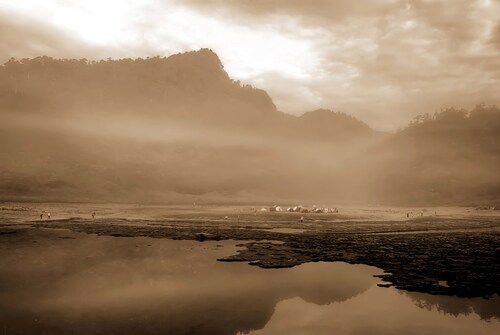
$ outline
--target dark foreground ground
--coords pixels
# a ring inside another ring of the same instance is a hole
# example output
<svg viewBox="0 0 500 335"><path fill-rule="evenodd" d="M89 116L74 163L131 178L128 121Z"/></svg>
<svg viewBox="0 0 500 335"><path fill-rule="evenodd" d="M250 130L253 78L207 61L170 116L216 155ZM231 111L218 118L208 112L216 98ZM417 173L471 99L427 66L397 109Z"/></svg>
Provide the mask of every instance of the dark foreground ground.
<svg viewBox="0 0 500 335"><path fill-rule="evenodd" d="M23 207L18 207L18 213L10 218L4 214L0 228L0 234L15 234L24 229L48 228L53 229L63 229L106 236L167 238L181 240L241 240L243 248L236 254L218 260L226 262L247 262L251 265L267 268L292 267L303 263L319 261L357 263L375 266L384 270L385 274L379 276L388 284L381 284L409 291L464 297L482 297L487 298L500 294L500 217L495 213L481 213L473 211L446 212L426 211L424 216L406 219L405 211L387 211L384 215L349 212L344 214L313 214L254 212L249 208L167 208L155 209L155 215L138 215L145 208L135 211L136 215L128 215L126 211L120 215L102 210L95 219L90 218L86 210L67 211L49 221L32 220L36 212L30 207L24 207L31 216L28 220L22 220ZM13 207L3 208L3 214L12 213ZM304 223L299 219L304 215Z"/></svg>

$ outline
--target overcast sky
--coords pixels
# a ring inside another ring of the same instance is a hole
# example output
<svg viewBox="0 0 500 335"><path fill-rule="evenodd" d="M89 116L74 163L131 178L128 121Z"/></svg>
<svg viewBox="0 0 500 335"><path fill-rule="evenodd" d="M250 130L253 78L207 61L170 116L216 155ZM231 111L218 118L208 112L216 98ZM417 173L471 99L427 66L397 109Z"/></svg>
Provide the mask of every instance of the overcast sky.
<svg viewBox="0 0 500 335"><path fill-rule="evenodd" d="M372 1L358 0L139 0L0 0L0 62L12 57L31 57L42 55L95 59L165 55L207 47L215 51L232 77L266 90L280 110L295 114L323 107L357 116L378 130L393 130L405 124L416 114L436 111L449 106L469 108L480 102L500 104L500 0L388 0Z"/></svg>

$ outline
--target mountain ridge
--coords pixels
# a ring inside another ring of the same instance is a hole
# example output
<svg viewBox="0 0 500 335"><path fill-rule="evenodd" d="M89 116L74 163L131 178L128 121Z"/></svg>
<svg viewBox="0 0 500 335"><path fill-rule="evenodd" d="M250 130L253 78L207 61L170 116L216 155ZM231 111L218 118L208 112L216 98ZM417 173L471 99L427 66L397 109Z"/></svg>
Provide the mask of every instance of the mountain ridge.
<svg viewBox="0 0 500 335"><path fill-rule="evenodd" d="M230 126L238 126L257 125L261 128L270 131L274 128L279 129L276 134L301 136L307 129L298 129L293 123L301 122L302 117L297 117L278 111L270 96L264 91L231 79L225 70L219 57L210 48L163 57L95 61L79 60L59 60L48 57L17 60L11 59L0 68L0 73L4 79L0 81L0 109L40 110L50 113L56 111L70 113L72 109L85 109L86 114L96 109L98 113L137 112L159 116L183 117L192 122L212 123L212 121ZM336 118L331 118L332 123L344 123L340 128L360 128L363 122L348 116L338 114ZM326 109L304 113L310 116L316 113L325 113ZM324 120L318 120L317 125L324 126ZM372 128L364 127L367 134ZM328 133L328 129L323 129L322 133ZM289 132L282 129L290 127ZM353 120L359 121L358 126Z"/></svg>
<svg viewBox="0 0 500 335"><path fill-rule="evenodd" d="M251 202L264 199L295 199L299 202L329 202L413 205L446 204L490 204L500 200L500 178L496 177L500 161L500 110L493 106L479 105L471 112L449 109L435 115L417 117L408 127L393 134L377 132L360 120L342 113L321 109L295 116L279 112L267 92L231 79L217 55L211 50L204 49L166 57L94 61L80 60L58 60L47 57L8 61L0 69L0 199L57 200L131 202L193 201L201 198Z"/></svg>

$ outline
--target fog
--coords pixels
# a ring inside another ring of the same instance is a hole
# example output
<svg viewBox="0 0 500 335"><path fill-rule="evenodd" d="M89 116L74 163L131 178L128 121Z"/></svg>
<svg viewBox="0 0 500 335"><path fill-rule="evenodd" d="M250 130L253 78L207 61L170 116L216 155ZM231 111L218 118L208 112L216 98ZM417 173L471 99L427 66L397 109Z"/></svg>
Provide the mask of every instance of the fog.
<svg viewBox="0 0 500 335"><path fill-rule="evenodd" d="M113 61L59 60L46 57L9 61L0 69L1 175L0 195L3 200L87 201L159 203L168 202L271 202L393 204L418 205L469 204L495 204L500 194L500 180L496 172L500 162L500 152L496 145L500 128L500 112L495 106L479 105L472 111L448 109L434 115L421 115L405 128L393 133L376 132L363 122L348 115L328 110L315 110L298 117L280 112L266 92L233 80L229 77L217 55L210 50L204 49L165 58L127 59Z"/></svg>
<svg viewBox="0 0 500 335"><path fill-rule="evenodd" d="M256 200L275 201L281 199L314 199L317 185L330 185L332 176L336 179L344 162L355 156L360 144L347 144L352 150L346 150L337 144L331 145L311 140L304 141L273 136L260 136L250 131L230 131L185 124L164 118L160 123L129 116L115 117L105 117L82 115L69 118L59 118L51 116L15 116L2 118L2 141L4 185L1 189L16 196L43 197L49 196L48 200L72 199L77 200L158 202L163 200L174 201L178 198L171 193L180 193L181 202L193 197L199 198L226 197L228 201L235 195L242 194L242 200Z"/></svg>

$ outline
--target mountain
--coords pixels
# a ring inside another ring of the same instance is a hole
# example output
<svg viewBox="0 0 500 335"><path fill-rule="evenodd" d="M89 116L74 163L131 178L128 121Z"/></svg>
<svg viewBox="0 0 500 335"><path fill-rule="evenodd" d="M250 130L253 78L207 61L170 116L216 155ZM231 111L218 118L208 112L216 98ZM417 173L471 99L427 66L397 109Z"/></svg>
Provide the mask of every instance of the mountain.
<svg viewBox="0 0 500 335"><path fill-rule="evenodd" d="M318 140L344 140L356 137L362 137L374 135L373 130L365 123L349 115L342 113L324 109L318 109L318 110L307 112L300 116L297 123L304 133L308 134L308 136Z"/></svg>
<svg viewBox="0 0 500 335"><path fill-rule="evenodd" d="M232 80L225 71L217 55L208 49L165 57L96 61L78 60L58 60L47 57L9 61L0 68L0 142L2 165L0 169L0 196L5 199L24 199L98 201L181 201L195 197L261 199L313 197L326 171L332 172L331 157L325 159L324 152L335 152L335 146L354 146L369 140L375 133L365 124L346 115L324 110L311 112L304 117L296 117L278 111L266 92Z"/></svg>
<svg viewBox="0 0 500 335"><path fill-rule="evenodd" d="M89 112L121 114L141 112L145 114L171 116L181 115L185 117L194 116L208 119L214 116L242 116L250 111L254 113L251 117L256 117L256 113L277 112L270 98L264 91L241 85L229 78L216 54L209 50L203 49L199 51L175 55L167 58L128 59L100 61L74 60L58 60L47 57L38 57L33 59L9 60L0 70L2 80L0 88L1 95L0 106L4 108L22 109L26 112L35 110L46 112L66 113Z"/></svg>
<svg viewBox="0 0 500 335"><path fill-rule="evenodd" d="M0 70L0 199L71 201L141 202L234 201L257 202L287 200L320 203L372 203L420 205L494 203L500 198L500 181L495 172L500 165L499 138L499 109L480 105L470 112L450 109L432 116L420 116L406 128L394 134L376 132L363 122L345 114L324 109L307 112L299 117L280 112L266 92L230 79L216 53L206 49L167 57L94 61L58 59L46 57L7 61Z"/></svg>
<svg viewBox="0 0 500 335"><path fill-rule="evenodd" d="M155 57L144 59L129 59L97 61L77 60L58 60L47 57L39 57L32 59L10 60L0 68L0 108L3 112L32 113L60 116L80 114L108 115L113 117L141 115L151 120L160 118L171 119L191 124L206 126L247 129L253 125L252 132L263 132L280 136L307 137L317 134L316 124L323 127L322 137L330 140L328 127L346 132L356 123L364 127L353 127L355 137L361 128L367 133L372 132L369 127L347 115L331 113L325 110L306 113L305 117L298 118L279 112L266 92L232 80L225 71L219 57L208 48L197 51L178 54L168 57Z"/></svg>
<svg viewBox="0 0 500 335"><path fill-rule="evenodd" d="M431 116L427 114L416 117L410 124L373 150L374 152L365 166L375 167L382 172L371 176L377 190L377 197L391 203L434 204L460 204L465 205L498 204L500 196L500 145L500 109L494 106L478 105L469 112L452 108L446 109Z"/></svg>

